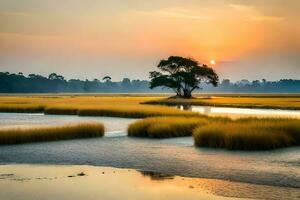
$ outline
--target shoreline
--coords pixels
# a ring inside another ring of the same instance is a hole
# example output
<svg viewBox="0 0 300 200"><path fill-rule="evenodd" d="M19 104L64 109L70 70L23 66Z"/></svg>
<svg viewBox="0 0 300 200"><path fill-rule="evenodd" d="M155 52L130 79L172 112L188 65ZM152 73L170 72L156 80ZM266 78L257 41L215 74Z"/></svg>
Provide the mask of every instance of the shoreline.
<svg viewBox="0 0 300 200"><path fill-rule="evenodd" d="M132 169L105 167L100 167L85 165L55 165L33 164L8 164L6 165L0 164L0 197L4 199L21 199L23 200L36 198L41 199L56 199L60 198L67 199L117 199L121 198L130 199L157 199L161 200L168 199L218 199L222 200L233 199L258 199L263 198L274 199L280 199L284 196L287 199L297 199L299 194L297 189L281 187L251 184L238 182L227 181L216 179L194 178L168 175L147 171L140 171Z"/></svg>
<svg viewBox="0 0 300 200"><path fill-rule="evenodd" d="M158 100L159 101L156 101L142 102L141 105L151 105L170 106L203 106L212 107L233 108L257 109L274 110L299 111L300 111L300 107L287 107L271 106L245 105L234 105L232 104L226 105L200 102L162 102Z"/></svg>

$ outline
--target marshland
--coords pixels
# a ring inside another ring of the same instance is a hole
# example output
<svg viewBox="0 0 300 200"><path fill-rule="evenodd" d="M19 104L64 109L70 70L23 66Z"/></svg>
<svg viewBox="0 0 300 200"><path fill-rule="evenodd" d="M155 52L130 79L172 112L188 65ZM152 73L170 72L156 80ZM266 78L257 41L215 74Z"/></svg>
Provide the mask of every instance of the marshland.
<svg viewBox="0 0 300 200"><path fill-rule="evenodd" d="M230 197L247 198L266 198L266 191L274 194L273 199L283 198L287 194L295 196L299 187L299 147L280 148L276 150L260 151L229 151L213 148L199 148L194 145L194 140L191 136L181 137L175 137L160 139L152 139L136 137L127 137L127 128L141 120L153 120L153 118L139 119L112 117L95 117L71 115L47 115L40 113L0 113L0 126L6 129L14 127L22 128L48 126L59 126L71 123L83 123L90 122L103 124L105 128L105 133L103 137L45 142L38 142L26 144L0 146L0 152L1 164L30 164L27 168L33 168L37 165L55 165L55 169L60 170L59 165L68 164L74 172L66 173L62 175L54 174L45 183L54 177L61 176L66 176L83 172L89 177L92 175L89 169L79 166L87 165L134 169L153 172L158 172L169 175L178 175L184 177L205 178L204 183L211 183L204 188L210 189L215 188L213 194ZM179 126L183 125L182 120L188 120L192 126L195 122L203 124L207 122L207 117L194 118L180 117L156 117L154 120L161 120L165 123L177 124ZM199 190L196 183L185 183L181 187L191 190ZM25 171L23 177L29 179L23 184L35 184L34 179ZM119 177L118 173L113 173L113 168L111 172L104 171L107 178L114 176ZM13 173L21 179L20 174L12 169L0 173L5 174ZM69 181L85 182L85 177L81 177ZM221 186L217 180L230 180L230 183L224 182ZM233 188L241 188L240 184L246 184L242 191ZM3 183L15 184L5 178ZM224 123L228 120L221 119L216 123ZM78 170L74 170L73 165L79 165ZM47 187L51 190L52 185L50 181ZM24 171L24 167L20 166L20 171ZM48 173L52 174L51 170L46 168ZM162 184L171 184L162 180ZM96 174L102 175L101 169ZM249 190L249 186L255 188L254 190ZM229 191L241 191L234 193ZM45 174L41 177L49 176Z"/></svg>
<svg viewBox="0 0 300 200"><path fill-rule="evenodd" d="M152 1L140 0L70 0L66 1L52 0L0 0L0 200L31 200L35 199L92 200L216 200L246 199L291 200L300 199L300 40L300 0L156 0Z"/></svg>
<svg viewBox="0 0 300 200"><path fill-rule="evenodd" d="M156 172L173 176L191 177L211 180L210 185L205 188L219 187L218 180L228 180L233 184L223 183L229 187L240 187L239 184L250 184L245 188L254 187L257 192L245 189L237 193L217 192L212 193L223 196L242 198L266 198L266 191L276 194L272 199L281 199L288 193L293 197L298 196L296 191L300 188L299 163L299 120L296 113L287 118L280 115L266 116L261 113L261 109L253 109L253 113L249 115L242 112L237 115L229 112L216 115L203 112L188 107L185 111L179 108L184 105L171 106L142 104L147 101L164 99L168 96L160 95L125 95L121 94L109 95L38 95L8 96L0 96L1 108L9 107L20 108L22 112L5 110L0 115L1 133L13 133L10 137L18 135L29 136L35 140L25 144L26 138L18 137L24 144L12 145L0 145L0 164L7 164L17 163L29 164L30 168L37 164L48 165L86 165L133 169ZM85 124L97 126L98 135L94 135L83 129L75 128ZM56 130L54 139L39 139L36 134L54 133L50 130ZM22 108L34 108L35 105L42 110L29 110L25 112ZM77 130L71 132L72 136L68 135L68 128ZM196 186L185 185L191 190L195 190ZM209 98L222 98L212 94ZM68 138L63 138L63 133L67 134ZM263 111L273 111L271 108ZM253 98L266 98L262 96ZM85 114L79 113L85 110ZM220 192L225 189L219 188ZM281 110L287 112L291 110Z"/></svg>

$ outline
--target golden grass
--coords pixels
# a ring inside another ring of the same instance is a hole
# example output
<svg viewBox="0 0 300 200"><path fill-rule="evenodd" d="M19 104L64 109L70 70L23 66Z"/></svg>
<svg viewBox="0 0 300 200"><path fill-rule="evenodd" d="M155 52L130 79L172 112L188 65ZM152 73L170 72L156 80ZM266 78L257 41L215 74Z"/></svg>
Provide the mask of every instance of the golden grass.
<svg viewBox="0 0 300 200"><path fill-rule="evenodd" d="M23 128L19 128L5 129L0 130L0 145L18 144L34 142L49 141L64 140L80 138L102 137L104 134L104 126L100 123L80 123L82 124L67 125L63 126L49 127Z"/></svg>
<svg viewBox="0 0 300 200"><path fill-rule="evenodd" d="M149 106L145 107L141 106L126 106L123 105L119 106L79 106L75 107L69 106L54 106L45 108L45 114L59 114L68 115L91 116L107 116L112 117L135 118L143 118L157 116L188 116L192 117L199 116L199 114L194 112L187 111L183 111L172 108L160 106Z"/></svg>
<svg viewBox="0 0 300 200"><path fill-rule="evenodd" d="M0 112L7 112L24 113L36 113L43 112L43 111L45 107L41 105L36 105L28 104L23 105L17 104L0 104Z"/></svg>
<svg viewBox="0 0 300 200"><path fill-rule="evenodd" d="M183 116L192 117L199 116L199 114L194 112L177 110L178 109L160 106L153 106L143 107L138 105L136 106L104 106L100 107L84 108L79 109L78 114L78 115L83 116L104 116L117 117L138 118L143 118L157 116Z"/></svg>
<svg viewBox="0 0 300 200"><path fill-rule="evenodd" d="M135 118L142 118L158 116L177 116L196 117L201 115L195 112L187 111L183 111L173 108L162 106L154 106L132 105L110 105L96 106L98 105L92 106L83 106L61 105L56 106L50 106L45 108L44 113L47 114L71 115L88 116L103 116L112 117Z"/></svg>
<svg viewBox="0 0 300 200"><path fill-rule="evenodd" d="M59 105L57 106L49 106L45 107L44 112L45 114L49 114L64 115L77 115L78 113L79 105L78 107L74 106L63 105Z"/></svg>
<svg viewBox="0 0 300 200"><path fill-rule="evenodd" d="M173 105L171 106L180 105L192 105L207 106L230 107L253 108L263 108L286 109L295 110L300 109L300 96L293 96L289 95L285 96L284 95L280 96L240 96L234 95L232 96L213 96L215 97L207 96L203 96L190 99L174 98L162 98L143 102L143 104L164 105Z"/></svg>
<svg viewBox="0 0 300 200"><path fill-rule="evenodd" d="M95 105L91 106L85 105L79 105L65 104L45 106L43 112L46 114L69 115L90 116L106 116L113 117L136 118L143 118L157 116L190 116L192 117L199 116L199 114L194 112L188 111L182 111L174 108L162 106L151 106L149 105L145 106L137 104L129 105L120 104L116 103L115 105L107 104L109 105Z"/></svg>
<svg viewBox="0 0 300 200"><path fill-rule="evenodd" d="M49 96L45 96L4 96L0 97L0 111L15 112L43 112L46 114L59 114L70 115L93 116L106 116L117 117L138 118L142 118L156 116L199 116L195 113L186 111L181 111L173 108L162 106L142 105L139 103L148 100L158 99L162 97L142 96Z"/></svg>
<svg viewBox="0 0 300 200"><path fill-rule="evenodd" d="M300 145L300 120L294 119L263 119L249 118L235 121L211 123L206 126L199 127L195 130L193 134L195 145L202 147L206 147L223 148L231 150L263 150L284 147Z"/></svg>
<svg viewBox="0 0 300 200"><path fill-rule="evenodd" d="M232 120L228 118L220 118L200 116L198 117L161 117L149 118L137 121L131 124L128 129L128 136L137 137L160 138L180 137L193 135L196 146L202 147L225 148L231 150L263 150L300 145L300 120L296 119L262 118L248 118L237 120Z"/></svg>
<svg viewBox="0 0 300 200"><path fill-rule="evenodd" d="M164 96L151 94L147 95L131 94L133 95L123 94L117 94L105 95L40 95L6 96L0 96L0 112L44 112L48 114L75 114L86 115L90 114L96 116L134 117L162 116L163 114L170 115L171 111L164 110L160 107L155 108L153 105L142 104L140 103L175 105L201 105L220 106L237 107L260 108L275 108L296 109L300 109L300 96L294 95L243 95L239 94L233 95L203 95L193 99L178 99L174 98L166 99ZM163 110L165 111L161 112L158 110Z"/></svg>
<svg viewBox="0 0 300 200"><path fill-rule="evenodd" d="M139 103L146 102L162 104L174 105L207 105L237 107L271 108L300 109L300 96L294 95L257 95L227 95L214 97L206 96L202 96L192 99L167 99L161 96L117 95L35 95L31 96L0 96L0 112L44 112L47 114L68 114L86 116L102 116L121 117L140 118L160 116L159 118L151 118L139 121L131 125L128 130L128 136L161 138L168 137L188 136L192 134L194 129L199 126L194 133L195 144L199 146L208 146L222 148L247 150L264 149L268 149L287 146L299 145L299 120L289 119L252 119L231 120L223 118L217 118L205 117L193 112L176 110L178 109L163 106L143 105ZM12 139L12 141L26 141L25 137L20 137L21 139ZM17 134L12 134L11 139ZM11 132L23 132L20 130ZM31 138L40 138L35 136ZM38 132L37 130L32 133Z"/></svg>
<svg viewBox="0 0 300 200"><path fill-rule="evenodd" d="M157 117L155 118L149 118L138 121L131 124L128 129L128 136L137 137L161 138L191 136L194 129L199 126L205 125L208 123L208 119L205 117L199 117L195 118L187 117Z"/></svg>
<svg viewBox="0 0 300 200"><path fill-rule="evenodd" d="M35 105L50 106L64 105L79 106L94 106L115 105L139 105L141 102L153 100L157 100L163 98L159 96L136 96L132 95L128 96L122 95L109 95L111 96L105 95L21 95L19 96L0 96L0 105L15 105L21 107L27 105L32 105L37 106Z"/></svg>

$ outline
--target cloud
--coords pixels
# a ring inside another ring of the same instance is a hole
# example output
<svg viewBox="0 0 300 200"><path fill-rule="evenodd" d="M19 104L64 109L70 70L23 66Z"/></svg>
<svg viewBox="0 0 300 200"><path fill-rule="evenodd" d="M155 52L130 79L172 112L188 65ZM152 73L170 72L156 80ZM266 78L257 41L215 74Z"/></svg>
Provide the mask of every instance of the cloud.
<svg viewBox="0 0 300 200"><path fill-rule="evenodd" d="M274 16L251 16L250 19L254 21L273 21L273 22L285 20L285 19L284 17Z"/></svg>
<svg viewBox="0 0 300 200"><path fill-rule="evenodd" d="M230 7L240 12L249 11L253 10L255 8L252 6L240 4L229 4L229 8Z"/></svg>
<svg viewBox="0 0 300 200"><path fill-rule="evenodd" d="M175 8L168 8L170 9L165 9L150 11L141 11L141 13L148 14L152 14L166 17L179 18L183 19L200 20L209 20L213 19L212 16L206 15L202 14L204 15L194 14L190 12L192 11L188 10Z"/></svg>
<svg viewBox="0 0 300 200"><path fill-rule="evenodd" d="M236 9L243 8L249 8L251 7L263 15L268 16L282 16L286 18L291 18L293 19L295 17L299 18L300 16L299 10L300 8L300 1L298 0L285 0L287 1L281 0L230 0L231 4L230 3L231 7L236 7Z"/></svg>
<svg viewBox="0 0 300 200"><path fill-rule="evenodd" d="M254 5L236 4L229 4L229 8L230 7L246 16L248 20L255 21L277 22L281 21L285 19L285 17L272 15L268 15L262 12L256 7Z"/></svg>
<svg viewBox="0 0 300 200"><path fill-rule="evenodd" d="M181 12L164 11L162 10L163 11L159 11L158 13L165 16L174 17L189 19L200 20L208 20L213 19L209 16L201 15L193 15Z"/></svg>

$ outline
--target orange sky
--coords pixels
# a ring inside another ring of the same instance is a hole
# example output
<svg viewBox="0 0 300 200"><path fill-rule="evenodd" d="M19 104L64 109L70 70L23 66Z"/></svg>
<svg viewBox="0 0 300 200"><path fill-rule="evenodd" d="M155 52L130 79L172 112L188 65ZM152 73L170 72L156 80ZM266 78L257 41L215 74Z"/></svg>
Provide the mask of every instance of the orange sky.
<svg viewBox="0 0 300 200"><path fill-rule="evenodd" d="M203 63L208 63L213 58L217 63L215 67L221 78L230 78L235 80L244 78L255 79L261 79L298 78L300 74L300 12L300 0L213 0L209 1L189 0L154 0L150 1L136 0L112 0L108 1L92 0L68 0L64 1L54 0L1 0L0 5L0 71L4 71L47 74L53 72L61 73L67 77L90 78L97 78L110 74L116 80L125 77L145 79L148 75L148 71L153 70L159 60L170 55L179 55L192 57Z"/></svg>

